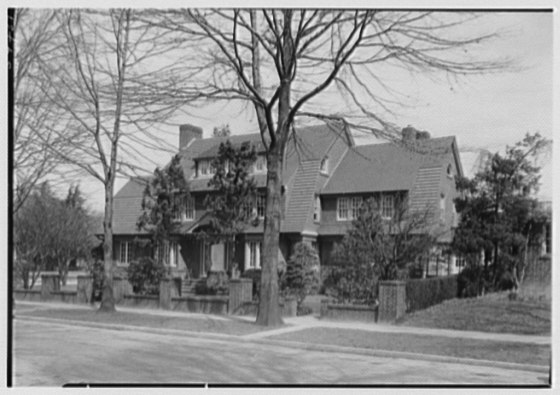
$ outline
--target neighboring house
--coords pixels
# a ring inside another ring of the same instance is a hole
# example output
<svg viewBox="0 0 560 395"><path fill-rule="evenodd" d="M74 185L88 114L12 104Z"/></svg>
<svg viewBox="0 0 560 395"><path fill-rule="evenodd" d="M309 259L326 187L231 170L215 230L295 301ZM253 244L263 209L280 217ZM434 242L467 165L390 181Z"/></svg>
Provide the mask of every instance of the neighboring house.
<svg viewBox="0 0 560 395"><path fill-rule="evenodd" d="M389 143L355 146L353 136L346 130L321 125L298 129L297 143L293 138L287 147L284 172L284 197L279 252L281 259L288 259L296 242L303 241L309 243L318 250L322 266L330 264L334 243L342 239L363 200L373 196L379 199L383 215L389 217L394 214L396 197L406 197L412 209L433 208L433 229L441 246L448 244L453 237L453 227L457 220L453 200L456 196L454 176L463 174L455 137L430 138L429 134L408 127L403 130L403 138L411 148ZM125 264L142 255L155 254L172 268L173 272L183 275L188 271L193 278L205 276L205 269L231 271L225 264L227 255L233 252L222 244L210 244L195 236L210 222L203 202L210 190L208 183L214 172L209 162L217 155L220 142L226 141L227 137L202 138L202 129L189 125L181 125L180 130L180 152L184 174L189 183L191 196L177 217L181 224L181 229L168 243L152 250L138 242L151 237L148 233L137 229L136 224L141 212L141 203L145 182L139 179L131 179L115 196L113 229L115 258L120 264ZM260 255L263 232L263 221L257 226L248 226L244 232L237 236L234 260L241 272L251 268L261 268ZM248 141L257 147L258 159L252 169L259 192L256 216L264 218L266 174L266 162L259 134L229 136L234 147ZM450 257L440 254L447 269L456 264Z"/></svg>

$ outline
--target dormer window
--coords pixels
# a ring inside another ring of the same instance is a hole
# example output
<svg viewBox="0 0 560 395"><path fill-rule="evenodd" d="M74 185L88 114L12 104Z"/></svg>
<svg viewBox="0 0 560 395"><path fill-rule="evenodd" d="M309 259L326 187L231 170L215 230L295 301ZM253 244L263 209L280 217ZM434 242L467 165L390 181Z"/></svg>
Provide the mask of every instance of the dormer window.
<svg viewBox="0 0 560 395"><path fill-rule="evenodd" d="M449 178L453 178L453 175L452 166L450 163L447 167L447 175Z"/></svg>
<svg viewBox="0 0 560 395"><path fill-rule="evenodd" d="M328 166L329 168L328 158L326 155L322 160L320 164L320 172L323 174L328 174Z"/></svg>
<svg viewBox="0 0 560 395"><path fill-rule="evenodd" d="M258 155L256 160L254 164L254 172L260 173L262 172L266 172L267 168L266 157L263 155Z"/></svg>
<svg viewBox="0 0 560 395"><path fill-rule="evenodd" d="M200 177L207 177L211 176L215 174L215 170L213 166L212 165L212 161L208 159L202 159L197 162L197 176Z"/></svg>

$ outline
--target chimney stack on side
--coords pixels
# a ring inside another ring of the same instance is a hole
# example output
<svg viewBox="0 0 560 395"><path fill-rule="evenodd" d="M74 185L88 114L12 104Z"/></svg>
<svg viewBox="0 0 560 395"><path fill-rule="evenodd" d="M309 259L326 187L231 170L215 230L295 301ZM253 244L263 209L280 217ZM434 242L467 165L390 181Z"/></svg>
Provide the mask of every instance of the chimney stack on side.
<svg viewBox="0 0 560 395"><path fill-rule="evenodd" d="M180 149L184 148L194 140L197 139L202 139L203 129L199 127L192 125L188 124L180 125L179 148Z"/></svg>
<svg viewBox="0 0 560 395"><path fill-rule="evenodd" d="M429 132L425 131L420 131L409 125L408 126L402 129L402 137L403 141L408 142L412 142L416 140L425 140L430 138L431 136Z"/></svg>

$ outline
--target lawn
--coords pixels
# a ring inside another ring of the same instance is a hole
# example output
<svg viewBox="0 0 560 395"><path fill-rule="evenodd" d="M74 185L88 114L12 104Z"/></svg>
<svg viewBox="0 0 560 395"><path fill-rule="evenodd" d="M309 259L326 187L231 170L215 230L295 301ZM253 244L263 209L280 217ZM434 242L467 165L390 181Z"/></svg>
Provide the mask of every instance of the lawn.
<svg viewBox="0 0 560 395"><path fill-rule="evenodd" d="M210 316L204 317L182 317L144 314L124 312L108 313L100 313L95 310L77 309L48 309L32 311L23 311L18 308L16 311L16 316L26 316L73 320L109 324L117 324L152 328L180 330L197 332L226 334L235 335L243 335L257 332L266 329L251 322L233 318L219 317L224 319L215 319Z"/></svg>
<svg viewBox="0 0 560 395"><path fill-rule="evenodd" d="M270 339L297 341L309 343L326 344L379 350L407 352L464 358L469 358L496 361L531 364L547 366L550 362L550 346L546 346L520 343L472 339L442 337L422 335L373 332L360 330L331 328L309 328L299 331L270 337Z"/></svg>
<svg viewBox="0 0 560 395"><path fill-rule="evenodd" d="M476 298L452 299L426 309L409 314L399 321L400 325L420 327L480 331L499 333L506 333L540 335L551 335L551 309L550 300L543 299L509 300L507 293L495 293Z"/></svg>

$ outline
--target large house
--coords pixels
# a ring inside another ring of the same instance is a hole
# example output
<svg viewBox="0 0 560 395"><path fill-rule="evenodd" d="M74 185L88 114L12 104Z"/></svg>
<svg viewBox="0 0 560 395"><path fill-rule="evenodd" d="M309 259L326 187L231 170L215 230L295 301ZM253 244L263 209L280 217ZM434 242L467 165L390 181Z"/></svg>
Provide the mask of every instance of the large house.
<svg viewBox="0 0 560 395"><path fill-rule="evenodd" d="M346 130L324 125L300 128L287 147L283 177L284 195L279 254L281 259L288 259L296 242L304 241L317 248L322 266L330 264L334 243L340 240L357 214L360 204L369 197L377 197L383 217L394 216L396 201L404 196L412 209L432 207L433 229L442 247L450 242L456 217L453 200L456 196L454 176L463 174L455 137L431 138L427 132L420 132L411 127L403 128L403 144L386 143L382 144L356 145L351 134ZM237 237L235 249L221 244L211 244L196 235L209 223L204 203L205 198L211 191L207 184L214 171L210 163L217 154L220 143L228 139L234 146L249 142L257 147L258 158L253 167L253 175L259 189L255 215L264 218L266 171L266 162L259 133L226 137L202 138L202 129L191 125L181 125L179 151L184 174L189 183L190 195L177 219L181 222L181 229L168 243L155 249L147 249L137 242L150 237L148 233L137 229L136 223L141 212L141 203L145 182L139 179L132 179L115 195L113 228L115 259L120 264L125 264L142 255L155 254L170 266L174 273L198 278L206 275L206 269L230 271L228 255L234 253L233 261L241 272L261 266L260 253L263 230L263 220L256 226L251 225ZM440 248L439 258L443 265L436 265L435 271L451 273L457 263ZM427 266L428 275L435 275L434 270Z"/></svg>

